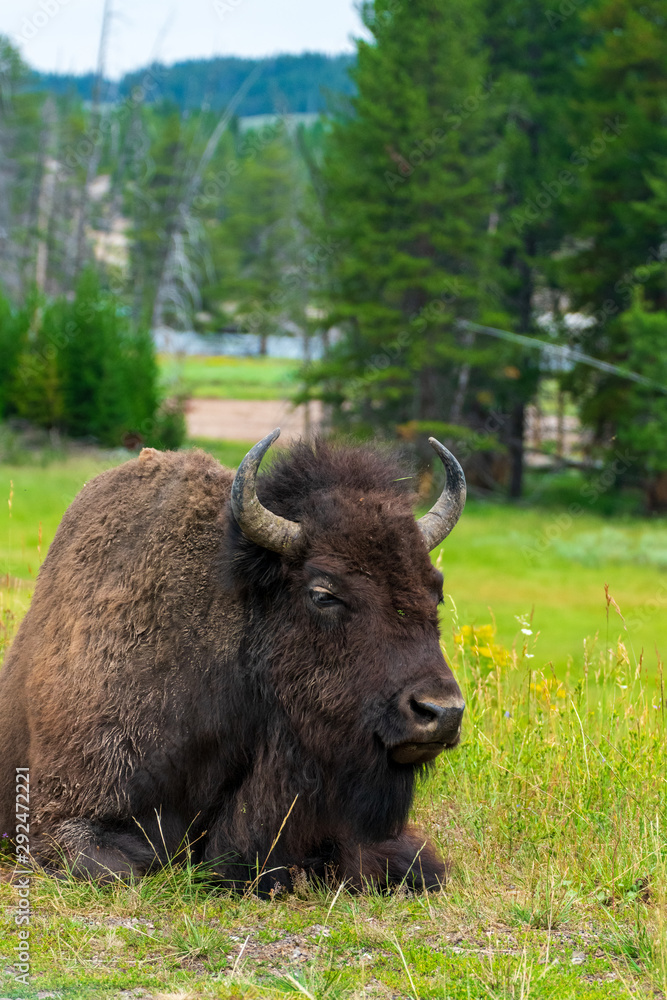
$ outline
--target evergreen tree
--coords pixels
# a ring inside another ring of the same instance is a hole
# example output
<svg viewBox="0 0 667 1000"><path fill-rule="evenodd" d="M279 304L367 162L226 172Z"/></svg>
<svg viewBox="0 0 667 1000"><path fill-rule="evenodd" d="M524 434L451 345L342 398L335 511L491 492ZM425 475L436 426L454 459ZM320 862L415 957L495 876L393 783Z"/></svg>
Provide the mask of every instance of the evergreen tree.
<svg viewBox="0 0 667 1000"><path fill-rule="evenodd" d="M60 429L75 437L92 437L106 445L117 446L131 438L151 445L177 447L184 437L182 414L170 404L159 407L158 374L151 335L146 329L136 329L129 319L129 310L102 289L97 274L88 269L81 277L73 301L62 298L49 303L39 302L34 296L23 309L15 310L4 299L0 299L0 416L18 414L38 426Z"/></svg>
<svg viewBox="0 0 667 1000"><path fill-rule="evenodd" d="M126 209L133 221L133 238L130 257L134 286L134 312L141 322L150 323L153 314L155 301L177 218L178 205L182 195L186 165L186 151L193 138L192 122L184 121L175 106L163 106L153 113L145 111L136 115L135 128L139 129L142 123L146 139L146 150L138 162L131 162L128 166ZM177 321L178 303L174 303L171 311L165 310L167 319Z"/></svg>
<svg viewBox="0 0 667 1000"><path fill-rule="evenodd" d="M373 40L358 42L358 60L353 75L358 91L349 108L335 118L326 144L320 180L323 196L323 232L336 248L330 259L332 320L345 328L345 338L324 364L314 368L309 380L325 400L335 405L339 420L362 431L405 424L418 431L434 427L458 436L471 359L478 362L486 352L479 348L472 355L469 336L458 332L454 321L461 317L489 319L489 283L493 273L493 240L488 234L493 214L493 183L496 167L492 142L493 86L482 45L482 3L457 0L379 0L362 5L362 16Z"/></svg>
<svg viewBox="0 0 667 1000"><path fill-rule="evenodd" d="M667 120L667 25L663 2L648 0L638 8L627 0L599 0L586 15L588 42L578 79L581 96L578 112L580 146L587 160L580 187L572 199L570 221L572 238L561 265L573 307L587 314L593 321L578 332L577 343L587 352L667 386L667 373L662 362L667 342ZM602 455L613 464L622 442L629 447L632 459L629 476L647 487L649 496L655 492L655 483L667 470L667 455L664 448L665 399L660 393L614 375L577 367L565 382L582 401L581 416L593 431ZM667 488L662 502L667 506Z"/></svg>
<svg viewBox="0 0 667 1000"><path fill-rule="evenodd" d="M74 436L92 435L106 444L119 444L127 433L145 435L158 406L157 387L157 367L149 335L135 330L129 322L125 310L112 298L102 292L96 274L87 270L78 282L76 298L71 305L61 300L48 310L44 319L44 336L57 344L58 331L63 331L58 355L60 383L63 399L63 421L66 431Z"/></svg>
<svg viewBox="0 0 667 1000"><path fill-rule="evenodd" d="M212 235L213 257L217 280L227 304L227 319L238 323L242 329L260 335L260 353L266 353L266 337L284 328L292 317L286 313L286 291L291 275L298 269L301 247L298 211L303 180L300 176L294 149L284 130L273 127L274 136L263 142L260 134L240 136L238 144L248 152L238 160L238 167L224 199L221 223Z"/></svg>
<svg viewBox="0 0 667 1000"><path fill-rule="evenodd" d="M572 160L573 100L576 90L577 49L582 40L581 5L569 4L564 15L553 0L490 0L485 6L484 38L488 46L490 71L496 83L495 97L502 114L499 120L499 161L496 182L497 199L498 307L505 315L509 328L527 336L539 332L536 322L539 313L555 309L561 293L555 259L564 239L568 236L566 202L569 192L580 183L581 173ZM499 394L506 399L507 417L503 434L512 457L510 495L520 496L522 485L525 405L534 394L540 377L539 354L513 351L508 367L516 376L512 385L499 386Z"/></svg>
<svg viewBox="0 0 667 1000"><path fill-rule="evenodd" d="M41 107L44 97L26 90L27 70L17 51L4 36L0 35L0 271L4 287L15 297L28 295L34 279L34 262L37 236L36 215L42 167L40 153L41 123Z"/></svg>
<svg viewBox="0 0 667 1000"><path fill-rule="evenodd" d="M29 324L25 310L13 310L9 300L5 295L0 295L0 421L11 412L12 388L21 352Z"/></svg>

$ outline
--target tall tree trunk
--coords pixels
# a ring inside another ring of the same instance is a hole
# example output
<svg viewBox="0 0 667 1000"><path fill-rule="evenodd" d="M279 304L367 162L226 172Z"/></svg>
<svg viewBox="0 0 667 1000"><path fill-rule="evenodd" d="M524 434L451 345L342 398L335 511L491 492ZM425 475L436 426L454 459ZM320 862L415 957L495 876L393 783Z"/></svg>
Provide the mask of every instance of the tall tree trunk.
<svg viewBox="0 0 667 1000"><path fill-rule="evenodd" d="M460 424L462 419L464 403L471 371L471 364L465 361L461 366L458 377L456 389L450 412L450 422L453 424ZM474 341L474 334L471 330L462 335L462 344L468 350L472 348Z"/></svg>
<svg viewBox="0 0 667 1000"><path fill-rule="evenodd" d="M186 178L178 204L169 223L171 230L171 237L166 243L167 248L157 285L152 312L152 328L161 325L164 306L170 297L171 290L166 287L171 284L171 278L178 269L178 261L175 259L180 249L185 247L185 235L188 229L192 203L200 187L206 170L224 132L227 128L237 108L261 72L261 64L258 63L234 94L213 131L198 163L191 176ZM183 263L188 264L187 255L182 258ZM266 354L266 345L259 353Z"/></svg>
<svg viewBox="0 0 667 1000"><path fill-rule="evenodd" d="M509 496L514 499L522 497L524 464L525 405L522 401L515 404L510 415L509 436L509 446L511 465L509 487Z"/></svg>
<svg viewBox="0 0 667 1000"><path fill-rule="evenodd" d="M424 366L419 373L419 393L418 416L418 420L442 420L442 413L439 404L437 389L437 372L432 366Z"/></svg>
<svg viewBox="0 0 667 1000"><path fill-rule="evenodd" d="M86 228L88 220L90 185L96 176L102 153L100 137L102 116L101 105L101 89L104 78L108 32L112 10L112 0L105 0L103 12L96 73L93 89L90 122L91 142L92 148L86 167L85 181L82 189L75 229L73 252L69 273L71 282L75 283L83 265L86 242Z"/></svg>
<svg viewBox="0 0 667 1000"><path fill-rule="evenodd" d="M48 239L50 223L53 212L57 175L60 164L55 160L54 155L57 120L57 110L54 100L50 96L46 101L44 107L43 160L42 175L38 200L37 223L37 241L35 276L36 287L39 292L45 292L48 268Z"/></svg>
<svg viewBox="0 0 667 1000"><path fill-rule="evenodd" d="M518 499L522 496L524 469L525 401L521 400L515 403L511 411L509 425L509 446L511 465L509 487L509 498ZM520 333L529 334L532 328L532 311L534 280L534 268L524 259L519 261L519 273L521 277L521 286L518 303ZM525 238L525 255L532 260L536 252L536 241L532 232Z"/></svg>

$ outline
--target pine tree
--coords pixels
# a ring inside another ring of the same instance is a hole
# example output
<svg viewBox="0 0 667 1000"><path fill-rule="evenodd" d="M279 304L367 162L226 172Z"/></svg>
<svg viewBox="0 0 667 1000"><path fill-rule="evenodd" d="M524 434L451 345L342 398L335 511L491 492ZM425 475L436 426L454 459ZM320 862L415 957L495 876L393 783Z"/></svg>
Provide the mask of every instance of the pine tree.
<svg viewBox="0 0 667 1000"><path fill-rule="evenodd" d="M488 318L488 282L492 273L493 241L488 231L492 213L495 166L492 142L493 87L480 39L482 31L480 3L457 0L380 0L362 5L362 16L373 40L358 42L358 62L353 74L358 93L332 123L319 180L322 189L323 233L334 248L330 261L331 319L344 327L347 335L324 364L313 368L310 380L319 395L335 406L340 420L362 432L409 423L419 431L437 425L441 433L459 434L450 424L461 422L460 388L467 369L484 351L471 356L470 339L456 330L457 317Z"/></svg>
<svg viewBox="0 0 667 1000"><path fill-rule="evenodd" d="M157 366L149 334L135 329L129 321L126 309L101 290L98 277L91 269L81 275L73 304L62 300L53 304L45 313L43 336L57 344L59 330L61 343L58 352L58 369L63 402L63 425L72 436L92 435L105 444L120 444L125 434L138 434L149 439L153 431L153 418L158 407Z"/></svg>
<svg viewBox="0 0 667 1000"><path fill-rule="evenodd" d="M210 231L217 282L227 303L227 321L235 321L246 331L260 335L260 353L266 353L267 336L282 329L291 316L286 314L287 289L299 263L300 248L298 211L304 180L299 174L299 167L292 144L280 123L267 127L265 139L259 132L237 136L236 168L222 202L222 217L218 226ZM206 292L212 298L213 288Z"/></svg>
<svg viewBox="0 0 667 1000"><path fill-rule="evenodd" d="M587 352L667 386L667 372L662 360L667 342L667 129L667 36L664 3L648 0L638 8L627 0L600 0L585 16L589 40L578 79L581 96L578 116L580 148L586 160L582 183L571 203L571 225L576 237L561 263L573 307L591 316L592 323L579 332L578 343ZM619 448L627 447L633 458L626 476L646 486L649 499L655 495L657 481L667 477L667 454L664 448L665 395L614 375L577 368L566 382L583 401L582 416L593 432L601 453L613 467ZM667 485L665 481L661 504L667 507Z"/></svg>
<svg viewBox="0 0 667 1000"><path fill-rule="evenodd" d="M496 180L498 223L498 306L505 314L508 327L526 336L540 332L537 322L538 313L555 309L562 290L555 259L568 233L567 197L580 182L580 172L573 163L572 133L573 111L572 103L576 90L577 51L583 35L579 4L558 4L551 0L490 0L485 6L484 36L489 50L489 66L496 84L495 96L502 113L499 132L499 168ZM509 411L504 434L512 459L510 494L519 497L522 487L525 405L535 393L540 375L538 354L514 351L510 366L517 378L504 391Z"/></svg>

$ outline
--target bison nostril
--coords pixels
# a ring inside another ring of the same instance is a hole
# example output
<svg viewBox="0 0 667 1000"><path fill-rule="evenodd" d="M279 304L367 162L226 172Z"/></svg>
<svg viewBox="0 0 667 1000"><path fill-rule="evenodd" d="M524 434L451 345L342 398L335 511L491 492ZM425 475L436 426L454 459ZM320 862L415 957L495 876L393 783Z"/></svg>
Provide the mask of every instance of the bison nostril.
<svg viewBox="0 0 667 1000"><path fill-rule="evenodd" d="M432 702L424 701L418 701L414 698L411 698L409 704L412 713L421 721L425 723L437 722L441 715L443 710L442 706Z"/></svg>
<svg viewBox="0 0 667 1000"><path fill-rule="evenodd" d="M406 700L407 716L414 734L413 738L422 739L427 739L449 743L457 738L465 706L462 699L456 699L453 703L442 703L438 700L422 697L411 696Z"/></svg>

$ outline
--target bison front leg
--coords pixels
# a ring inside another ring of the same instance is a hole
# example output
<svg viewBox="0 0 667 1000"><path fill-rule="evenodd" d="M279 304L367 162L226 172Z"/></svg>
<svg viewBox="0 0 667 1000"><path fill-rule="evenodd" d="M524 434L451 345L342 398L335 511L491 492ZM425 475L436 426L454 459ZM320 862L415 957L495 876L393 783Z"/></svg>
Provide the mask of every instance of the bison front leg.
<svg viewBox="0 0 667 1000"><path fill-rule="evenodd" d="M446 884L447 866L438 854L433 844L418 829L408 828L397 837L372 845L345 845L342 850L338 876L344 878L351 887L363 890L364 888L393 889L404 886L412 890L438 891Z"/></svg>
<svg viewBox="0 0 667 1000"><path fill-rule="evenodd" d="M136 825L134 829L106 828L103 824L82 818L61 821L54 825L48 835L36 838L32 846L32 855L35 862L51 873L58 875L69 871L74 877L99 881L129 880L140 877L166 861L166 853L161 843L154 844Z"/></svg>

